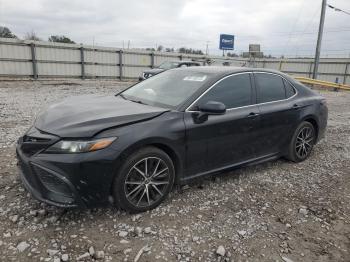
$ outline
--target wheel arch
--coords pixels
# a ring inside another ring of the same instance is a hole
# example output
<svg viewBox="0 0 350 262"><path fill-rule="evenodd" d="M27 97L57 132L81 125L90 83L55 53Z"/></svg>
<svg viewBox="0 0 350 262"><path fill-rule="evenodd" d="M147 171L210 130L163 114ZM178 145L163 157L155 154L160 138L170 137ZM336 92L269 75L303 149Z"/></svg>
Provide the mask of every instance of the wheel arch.
<svg viewBox="0 0 350 262"><path fill-rule="evenodd" d="M180 174L182 174L183 165L181 160L179 156L174 149L170 146L166 144L162 143L152 143L145 146L153 146L165 152L170 157L173 162L175 170L175 182L176 184L179 182L180 178Z"/></svg>
<svg viewBox="0 0 350 262"><path fill-rule="evenodd" d="M170 158L173 162L175 170L175 183L179 182L183 173L184 159L181 155L183 155L171 142L166 139L159 138L143 140L129 146L121 152L119 157L118 157L116 165L117 165L117 171L115 175L117 175L119 168L127 158L129 156L134 152L143 148L148 147L155 147L165 152Z"/></svg>
<svg viewBox="0 0 350 262"><path fill-rule="evenodd" d="M308 115L306 116L301 120L304 121L308 122L312 124L315 130L316 134L316 141L318 141L319 131L319 125L318 121L316 117L312 115Z"/></svg>

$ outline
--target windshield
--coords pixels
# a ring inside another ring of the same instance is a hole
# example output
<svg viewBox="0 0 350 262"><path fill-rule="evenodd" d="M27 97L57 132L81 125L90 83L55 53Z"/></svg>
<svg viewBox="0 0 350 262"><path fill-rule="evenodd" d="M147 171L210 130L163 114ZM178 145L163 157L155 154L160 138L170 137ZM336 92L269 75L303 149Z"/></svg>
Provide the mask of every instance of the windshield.
<svg viewBox="0 0 350 262"><path fill-rule="evenodd" d="M156 106L174 109L184 102L200 88L201 88L208 79L208 73L192 72L181 70L169 70L154 76L133 86L120 94L125 99L140 103Z"/></svg>
<svg viewBox="0 0 350 262"><path fill-rule="evenodd" d="M168 62L163 62L159 67L159 68L164 69L170 69L178 67L179 63L180 62L174 62L166 61Z"/></svg>

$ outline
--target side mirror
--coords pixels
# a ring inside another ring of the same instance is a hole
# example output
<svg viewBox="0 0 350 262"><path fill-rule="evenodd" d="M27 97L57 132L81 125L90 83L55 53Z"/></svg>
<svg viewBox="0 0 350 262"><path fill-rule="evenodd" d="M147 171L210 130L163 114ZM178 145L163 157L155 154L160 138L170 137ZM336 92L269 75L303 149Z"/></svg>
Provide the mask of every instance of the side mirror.
<svg viewBox="0 0 350 262"><path fill-rule="evenodd" d="M204 113L209 114L215 115L224 114L226 111L226 107L223 103L214 101L208 101L208 102L204 104L199 106L199 110Z"/></svg>

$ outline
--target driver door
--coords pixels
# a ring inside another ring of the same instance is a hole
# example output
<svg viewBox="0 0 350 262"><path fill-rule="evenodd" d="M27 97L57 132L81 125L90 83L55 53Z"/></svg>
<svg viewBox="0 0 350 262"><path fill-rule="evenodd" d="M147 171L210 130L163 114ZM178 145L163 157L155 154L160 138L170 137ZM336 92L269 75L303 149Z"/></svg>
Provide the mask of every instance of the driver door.
<svg viewBox="0 0 350 262"><path fill-rule="evenodd" d="M187 176L193 176L241 163L256 157L256 145L258 128L260 119L258 107L255 104L255 92L252 86L250 73L240 73L223 78L206 91L185 113L184 118L186 129L187 155ZM204 121L199 121L196 117L199 106L209 101L214 101L224 103L227 109L224 114L218 115L208 115Z"/></svg>

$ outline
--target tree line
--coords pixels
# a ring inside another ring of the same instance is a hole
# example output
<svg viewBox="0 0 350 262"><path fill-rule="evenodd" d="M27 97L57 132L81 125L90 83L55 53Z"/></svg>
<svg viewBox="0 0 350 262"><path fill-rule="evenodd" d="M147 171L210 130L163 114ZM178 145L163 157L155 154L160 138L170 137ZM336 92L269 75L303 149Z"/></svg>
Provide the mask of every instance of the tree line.
<svg viewBox="0 0 350 262"><path fill-rule="evenodd" d="M171 48L165 47L161 45L160 45L156 47L158 48L146 48L147 51L171 52L173 53L176 52L186 54L191 54L204 55L203 51L199 49L195 49L183 47L179 48L176 51L173 47ZM50 42L67 43L71 44L75 44L75 42L68 37L63 35L53 35L48 38L49 43ZM5 38L11 38L20 39L13 33L12 33L10 29L6 27L0 26L0 37ZM27 32L24 37L24 40L28 40L41 41L43 40L33 31L29 32ZM231 57L238 56L238 55L232 53L227 53L227 56L233 56Z"/></svg>
<svg viewBox="0 0 350 262"><path fill-rule="evenodd" d="M166 47L160 45L155 48L146 48L147 51L171 52L173 53L175 52L185 54L191 54L204 55L203 51L199 49L195 49L183 47L177 49ZM63 35L51 35L48 39L49 42L55 42L62 43L75 44L75 42L68 37ZM0 26L0 37L5 38L10 38L19 39L9 28L2 26ZM33 31L29 32L27 32L24 37L24 40L28 40L41 41L43 40ZM242 56L232 52L228 52L225 54L229 57L239 57ZM264 58L276 58L270 55L266 56L264 54Z"/></svg>
<svg viewBox="0 0 350 262"><path fill-rule="evenodd" d="M48 39L49 42L55 42L64 43L75 44L75 42L68 37L63 35L51 35ZM9 38L20 39L13 33L12 33L10 29L6 27L2 26L0 26L0 37L5 38ZM27 32L24 37L24 40L31 40L38 41L42 41L42 39L33 31L29 32Z"/></svg>
<svg viewBox="0 0 350 262"><path fill-rule="evenodd" d="M182 47L176 50L173 48L166 48L161 45L159 45L156 49L154 48L147 48L145 49L149 51L170 52L176 52L187 54L196 54L201 55L205 54L201 51L203 50L198 50L190 48ZM53 35L48 38L49 43L50 42L67 43L71 44L75 44L75 42L68 37L63 35ZM0 37L5 38L9 38L20 39L13 33L12 33L10 29L6 27L0 26ZM41 41L43 40L33 31L26 33L24 37L24 40L28 40Z"/></svg>
<svg viewBox="0 0 350 262"><path fill-rule="evenodd" d="M195 49L183 47L179 48L176 50L173 48L168 48L164 47L161 45L160 45L156 47L158 48L146 48L147 51L151 51L166 52L176 52L186 54L191 54L204 55L203 51L199 49Z"/></svg>

